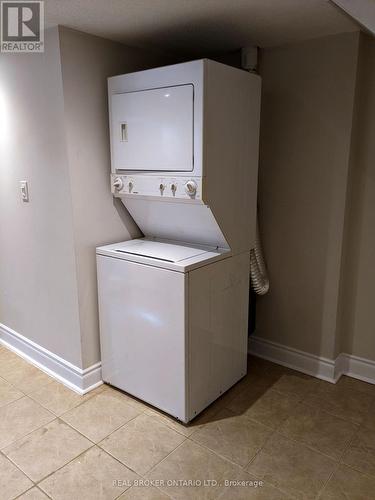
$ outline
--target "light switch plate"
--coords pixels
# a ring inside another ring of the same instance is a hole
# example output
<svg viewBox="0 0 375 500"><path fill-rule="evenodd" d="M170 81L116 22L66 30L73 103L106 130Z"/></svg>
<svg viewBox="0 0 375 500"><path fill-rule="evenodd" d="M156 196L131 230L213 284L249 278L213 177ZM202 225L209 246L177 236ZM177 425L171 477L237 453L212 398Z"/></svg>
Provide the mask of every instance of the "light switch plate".
<svg viewBox="0 0 375 500"><path fill-rule="evenodd" d="M20 181L21 198L23 202L29 202L29 197L28 182L26 181Z"/></svg>

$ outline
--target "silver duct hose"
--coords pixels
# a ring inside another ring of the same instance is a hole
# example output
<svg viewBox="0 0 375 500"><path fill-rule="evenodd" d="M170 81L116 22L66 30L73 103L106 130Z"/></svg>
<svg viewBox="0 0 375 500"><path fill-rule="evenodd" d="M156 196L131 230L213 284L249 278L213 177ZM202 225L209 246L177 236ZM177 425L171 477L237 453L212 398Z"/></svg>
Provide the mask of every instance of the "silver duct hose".
<svg viewBox="0 0 375 500"><path fill-rule="evenodd" d="M251 282L253 290L259 295L263 295L267 293L269 289L269 280L267 271L263 255L259 232L258 220L257 219L256 230L256 235L255 246L250 252L250 268Z"/></svg>

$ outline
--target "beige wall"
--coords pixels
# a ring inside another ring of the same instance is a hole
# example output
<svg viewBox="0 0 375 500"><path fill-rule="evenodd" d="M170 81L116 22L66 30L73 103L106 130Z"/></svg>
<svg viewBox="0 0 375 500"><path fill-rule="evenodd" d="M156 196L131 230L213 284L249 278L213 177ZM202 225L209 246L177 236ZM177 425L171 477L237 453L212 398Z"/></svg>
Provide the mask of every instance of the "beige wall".
<svg viewBox="0 0 375 500"><path fill-rule="evenodd" d="M270 294L257 299L257 336L314 354L331 358L335 357L337 317L344 221L357 62L359 34L353 33L322 38L284 47L262 51L261 70L263 82L259 184L260 224L271 281Z"/></svg>
<svg viewBox="0 0 375 500"><path fill-rule="evenodd" d="M75 262L69 170L65 134L63 94L57 29L46 30L45 54L0 54L0 296L0 323L12 329L77 366L82 365L77 285L75 275ZM19 188L19 180L28 180L30 192L30 203L22 203Z"/></svg>
<svg viewBox="0 0 375 500"><path fill-rule="evenodd" d="M110 170L106 77L163 64L162 56L130 48L96 37L63 28L54 28L46 31L45 54L10 55L0 54L0 307L0 323L80 368L86 368L100 360L95 255L95 246L127 239L139 235L139 231L121 203L114 202L110 190L109 174ZM20 200L19 180L29 180L31 202L27 205Z"/></svg>
<svg viewBox="0 0 375 500"><path fill-rule="evenodd" d="M362 34L361 38L355 114L350 171L350 177L345 232L344 261L343 259L340 311L340 350L361 357L375 360L375 39Z"/></svg>
<svg viewBox="0 0 375 500"><path fill-rule="evenodd" d="M100 361L97 295L95 249L100 245L126 240L140 235L139 230L121 202L113 199L110 189L110 160L107 99L107 78L114 75L162 65L166 60L155 54L135 49L97 37L61 27L59 29L60 38L66 133L68 149L69 167L73 213L73 222L77 276L83 364L84 368Z"/></svg>

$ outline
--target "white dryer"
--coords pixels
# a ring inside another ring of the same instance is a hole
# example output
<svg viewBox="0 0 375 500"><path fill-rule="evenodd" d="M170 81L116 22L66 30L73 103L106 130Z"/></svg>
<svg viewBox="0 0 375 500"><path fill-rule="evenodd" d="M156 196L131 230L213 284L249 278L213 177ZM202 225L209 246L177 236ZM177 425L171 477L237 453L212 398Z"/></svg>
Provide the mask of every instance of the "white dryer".
<svg viewBox="0 0 375 500"><path fill-rule="evenodd" d="M230 387L246 373L247 306L248 274L242 271L248 262L246 254L230 259L230 251L198 245L144 238L98 248L97 253L101 338L102 368L103 380L159 408L184 422L188 422Z"/></svg>

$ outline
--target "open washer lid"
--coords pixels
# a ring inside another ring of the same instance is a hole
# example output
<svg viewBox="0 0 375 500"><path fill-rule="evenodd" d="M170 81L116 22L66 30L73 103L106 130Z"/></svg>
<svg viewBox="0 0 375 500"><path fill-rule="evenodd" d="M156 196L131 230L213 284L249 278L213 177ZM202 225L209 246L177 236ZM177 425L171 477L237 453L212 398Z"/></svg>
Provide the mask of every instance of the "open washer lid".
<svg viewBox="0 0 375 500"><path fill-rule="evenodd" d="M158 240L145 238L141 238L97 248L98 255L104 255L132 261L180 271L184 272L203 261L221 258L223 253L228 253L228 251L214 247L203 246L177 242L166 240Z"/></svg>

